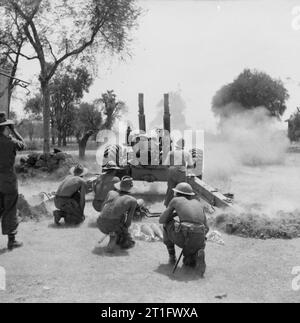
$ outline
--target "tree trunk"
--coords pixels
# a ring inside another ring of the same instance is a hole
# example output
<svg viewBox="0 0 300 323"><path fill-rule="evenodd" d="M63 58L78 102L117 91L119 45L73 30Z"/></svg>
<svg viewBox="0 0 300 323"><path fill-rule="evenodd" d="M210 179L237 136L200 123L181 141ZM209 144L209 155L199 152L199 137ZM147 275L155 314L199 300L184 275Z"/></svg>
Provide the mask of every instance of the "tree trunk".
<svg viewBox="0 0 300 323"><path fill-rule="evenodd" d="M8 91L8 116L6 117L10 118L10 108L11 102L12 92L13 92L11 88L9 88Z"/></svg>
<svg viewBox="0 0 300 323"><path fill-rule="evenodd" d="M63 147L66 147L67 145L67 137L65 133L63 133Z"/></svg>
<svg viewBox="0 0 300 323"><path fill-rule="evenodd" d="M90 137L92 136L93 132L89 132L87 133L78 141L79 145L79 158L80 160L84 160L85 159L85 155L87 143Z"/></svg>
<svg viewBox="0 0 300 323"><path fill-rule="evenodd" d="M44 143L43 152L46 153L50 153L50 98L49 83L44 81L42 82L41 83L41 87L43 99L43 121L44 129L43 127Z"/></svg>
<svg viewBox="0 0 300 323"><path fill-rule="evenodd" d="M60 131L58 134L58 147L62 147L62 137Z"/></svg>
<svg viewBox="0 0 300 323"><path fill-rule="evenodd" d="M52 118L51 118L50 122L51 126L51 137L52 145L55 146L56 144L56 132L54 126L54 122Z"/></svg>

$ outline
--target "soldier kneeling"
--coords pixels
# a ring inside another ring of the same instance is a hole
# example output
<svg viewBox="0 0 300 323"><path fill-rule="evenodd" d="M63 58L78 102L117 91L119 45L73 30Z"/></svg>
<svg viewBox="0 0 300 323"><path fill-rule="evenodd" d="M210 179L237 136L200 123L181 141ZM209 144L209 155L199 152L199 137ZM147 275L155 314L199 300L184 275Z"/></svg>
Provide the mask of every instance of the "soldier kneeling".
<svg viewBox="0 0 300 323"><path fill-rule="evenodd" d="M167 247L169 254L169 264L175 264L177 260L175 250L175 245L183 249L184 265L191 267L198 267L202 277L206 271L205 256L206 235L209 230L207 223L207 220L200 202L194 198L195 194L191 186L186 183L179 183L175 189L173 189L175 196L164 213L160 216L160 223L164 225L164 243ZM175 222L174 217L179 217L180 222Z"/></svg>
<svg viewBox="0 0 300 323"><path fill-rule="evenodd" d="M58 210L54 211L54 219L56 224L59 225L61 218L64 218L65 223L69 225L78 225L82 223L85 219L84 213L85 205L85 198L87 191L87 186L86 182L83 178L89 171L81 165L79 164L70 170L71 175L66 177L66 178L60 185L57 191L54 202L56 207Z"/></svg>

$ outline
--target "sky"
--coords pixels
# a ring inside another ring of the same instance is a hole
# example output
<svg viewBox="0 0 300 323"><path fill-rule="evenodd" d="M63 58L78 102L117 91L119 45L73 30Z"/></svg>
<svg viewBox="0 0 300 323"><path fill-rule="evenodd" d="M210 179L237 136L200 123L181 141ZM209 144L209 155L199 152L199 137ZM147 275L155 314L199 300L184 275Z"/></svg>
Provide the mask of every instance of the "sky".
<svg viewBox="0 0 300 323"><path fill-rule="evenodd" d="M233 81L245 68L258 69L282 80L289 91L290 96L286 118L300 105L300 72L298 67L300 59L300 28L295 28L296 7L300 7L300 0L252 0L219 1L163 0L138 1L144 11L139 20L139 27L133 34L131 49L132 57L122 61L117 59L98 56L99 76L84 99L91 102L107 90L114 90L120 100L125 101L129 108L128 119L137 125L138 93L143 92L145 96L145 104L147 124L153 120L157 112L157 105L165 93L179 90L187 105L186 118L189 125L194 129L215 130L216 121L211 111L211 100L218 89L224 85ZM21 77L32 80L37 67L31 62L24 66L20 72Z"/></svg>

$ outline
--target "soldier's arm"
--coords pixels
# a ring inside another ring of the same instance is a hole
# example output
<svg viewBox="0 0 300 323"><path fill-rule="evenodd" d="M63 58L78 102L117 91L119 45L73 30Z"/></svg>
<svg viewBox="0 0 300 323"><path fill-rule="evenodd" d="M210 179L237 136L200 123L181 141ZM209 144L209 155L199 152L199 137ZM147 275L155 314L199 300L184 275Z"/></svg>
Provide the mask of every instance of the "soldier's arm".
<svg viewBox="0 0 300 323"><path fill-rule="evenodd" d="M174 211L176 211L176 199L173 199L169 205L169 206L165 211L160 217L159 223L162 224L166 224L172 220L173 220L175 214Z"/></svg>
<svg viewBox="0 0 300 323"><path fill-rule="evenodd" d="M128 202L127 217L125 220L126 226L128 227L130 226L136 210L137 206L137 200L133 199Z"/></svg>
<svg viewBox="0 0 300 323"><path fill-rule="evenodd" d="M204 218L204 223L203 223L205 227L205 233L206 235L209 231L210 230L209 227L207 223L207 217L206 217L204 209L203 208Z"/></svg>
<svg viewBox="0 0 300 323"><path fill-rule="evenodd" d="M25 149L25 142L23 138L14 127L14 125L10 125L9 127L14 138L13 139L14 144L17 151L20 151Z"/></svg>
<svg viewBox="0 0 300 323"><path fill-rule="evenodd" d="M84 210L86 201L85 199L87 192L87 186L86 182L82 179L80 190L80 206L82 210L83 212Z"/></svg>

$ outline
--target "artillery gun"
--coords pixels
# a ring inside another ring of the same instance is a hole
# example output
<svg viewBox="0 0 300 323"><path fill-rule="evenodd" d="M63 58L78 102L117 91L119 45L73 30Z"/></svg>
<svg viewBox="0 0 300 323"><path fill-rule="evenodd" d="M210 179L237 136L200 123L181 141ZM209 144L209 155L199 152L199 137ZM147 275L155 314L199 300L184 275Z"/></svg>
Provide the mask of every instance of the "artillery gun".
<svg viewBox="0 0 300 323"><path fill-rule="evenodd" d="M135 181L156 182L166 182L167 180L169 166L163 163L165 157L169 151L173 149L171 134L171 117L169 99L169 94L164 94L164 104L163 129L157 129L151 133L147 133L143 94L139 94L139 130L133 131L128 127L126 134L126 143L123 145L109 145L105 147L103 159L103 167L108 161L113 160L121 168L116 175L121 178L127 175L132 177ZM216 189L210 186L202 180L204 160L204 149L199 147L194 147L190 150L194 163L194 169L191 169L187 175L187 180L197 194L208 203L212 206L218 208L230 208L238 210L238 207L234 204L233 195L224 195Z"/></svg>

